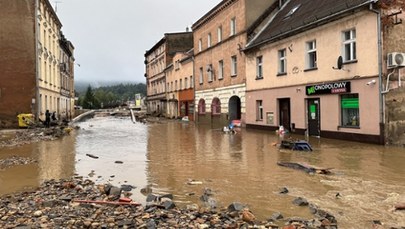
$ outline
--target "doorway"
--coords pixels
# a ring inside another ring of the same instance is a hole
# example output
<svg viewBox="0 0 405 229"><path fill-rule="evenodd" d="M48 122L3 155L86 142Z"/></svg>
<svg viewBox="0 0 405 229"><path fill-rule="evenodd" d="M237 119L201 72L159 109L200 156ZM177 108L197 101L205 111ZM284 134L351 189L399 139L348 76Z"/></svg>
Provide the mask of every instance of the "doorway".
<svg viewBox="0 0 405 229"><path fill-rule="evenodd" d="M239 97L237 96L232 96L229 100L228 106L229 108L229 119L230 121L235 120L240 120L241 118L241 101Z"/></svg>
<svg viewBox="0 0 405 229"><path fill-rule="evenodd" d="M283 99L279 99L279 117L280 117L279 121L279 125L284 127L285 130L291 131L290 126L291 126L290 111L290 100L289 98L285 98Z"/></svg>
<svg viewBox="0 0 405 229"><path fill-rule="evenodd" d="M307 102L307 111L308 129L308 135L311 136L320 136L320 102L319 98L316 98L312 99L308 99Z"/></svg>

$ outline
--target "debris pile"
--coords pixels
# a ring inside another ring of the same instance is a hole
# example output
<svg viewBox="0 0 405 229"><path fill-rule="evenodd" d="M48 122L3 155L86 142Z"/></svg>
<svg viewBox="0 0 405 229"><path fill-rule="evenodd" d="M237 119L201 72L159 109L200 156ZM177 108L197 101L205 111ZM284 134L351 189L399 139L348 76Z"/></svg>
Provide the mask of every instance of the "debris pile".
<svg viewBox="0 0 405 229"><path fill-rule="evenodd" d="M283 226L279 226L271 219L264 221L258 221L252 212L245 205L238 203L233 203L226 208L222 209L203 207L194 204L181 208L174 203L172 194L160 195L148 194L147 199L148 204L144 206L133 201L125 193L133 188L132 186L124 187L116 187L109 185L96 185L93 181L77 176L70 179L56 181L52 180L44 182L35 192L24 192L3 196L0 200L0 228L289 228L293 226L297 228L337 228L333 217L326 213L322 214L325 220L330 218L330 224L325 225L325 221L290 218L284 220L281 214L274 216L274 220L282 220ZM315 209L318 214L320 209Z"/></svg>
<svg viewBox="0 0 405 229"><path fill-rule="evenodd" d="M53 126L49 128L37 128L20 130L16 130L14 137L2 139L0 139L0 147L14 147L45 140L54 140L68 134L72 131L72 127L62 126Z"/></svg>

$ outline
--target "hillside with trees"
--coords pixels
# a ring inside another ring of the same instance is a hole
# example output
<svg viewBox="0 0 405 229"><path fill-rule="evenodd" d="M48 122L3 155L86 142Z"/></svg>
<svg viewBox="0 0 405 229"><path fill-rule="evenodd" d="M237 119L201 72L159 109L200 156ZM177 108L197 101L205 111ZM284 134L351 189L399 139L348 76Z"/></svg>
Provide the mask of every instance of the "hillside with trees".
<svg viewBox="0 0 405 229"><path fill-rule="evenodd" d="M90 85L88 85L85 91L75 91L78 95L78 105L86 109L112 108L122 105L128 101L133 101L135 98L135 94L140 94L143 98L146 94L146 85L142 83L132 84L121 84L109 86L105 86L94 88Z"/></svg>

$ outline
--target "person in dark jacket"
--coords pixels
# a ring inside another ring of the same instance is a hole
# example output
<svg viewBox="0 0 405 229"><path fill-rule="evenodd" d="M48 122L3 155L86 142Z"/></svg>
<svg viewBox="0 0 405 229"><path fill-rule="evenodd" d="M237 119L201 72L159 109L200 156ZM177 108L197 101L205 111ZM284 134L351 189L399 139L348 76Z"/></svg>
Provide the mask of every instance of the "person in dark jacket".
<svg viewBox="0 0 405 229"><path fill-rule="evenodd" d="M45 123L45 127L49 128L50 127L51 115L49 111L50 110L46 110L45 115L45 121L44 125Z"/></svg>

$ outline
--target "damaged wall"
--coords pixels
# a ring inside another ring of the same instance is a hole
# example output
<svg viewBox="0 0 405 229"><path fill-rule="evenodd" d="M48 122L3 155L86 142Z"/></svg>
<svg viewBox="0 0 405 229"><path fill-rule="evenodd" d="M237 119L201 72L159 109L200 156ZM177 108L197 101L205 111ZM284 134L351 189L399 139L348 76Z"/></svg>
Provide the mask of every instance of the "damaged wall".
<svg viewBox="0 0 405 229"><path fill-rule="evenodd" d="M398 145L405 146L405 88L399 88L394 90L393 90L386 94L386 132L387 130L386 139L386 143L392 145Z"/></svg>

